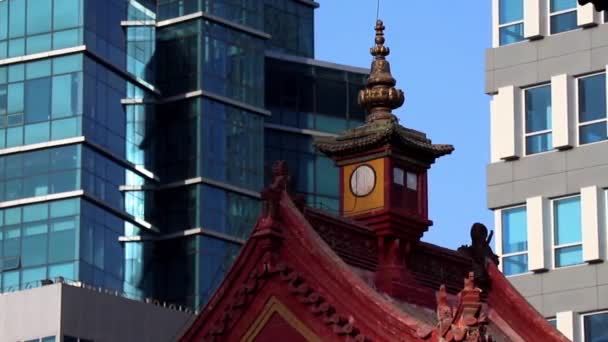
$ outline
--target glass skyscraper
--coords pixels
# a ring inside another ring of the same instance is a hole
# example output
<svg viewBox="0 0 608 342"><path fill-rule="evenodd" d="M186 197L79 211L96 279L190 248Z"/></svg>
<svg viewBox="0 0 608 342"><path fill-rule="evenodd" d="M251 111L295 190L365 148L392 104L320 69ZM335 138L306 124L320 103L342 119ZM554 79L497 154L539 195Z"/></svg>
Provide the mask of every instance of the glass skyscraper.
<svg viewBox="0 0 608 342"><path fill-rule="evenodd" d="M133 298L151 297L196 308L208 298L221 280L253 226L259 212L259 195L272 160L287 159L294 174L295 190L306 194L309 204L336 210L339 178L331 162L313 151L312 136L336 133L362 123L364 114L356 105L356 94L366 78L366 70L315 61L314 56L314 10L319 4L304 0L0 0L0 287L4 293L35 286L42 280L60 277L122 292Z"/></svg>

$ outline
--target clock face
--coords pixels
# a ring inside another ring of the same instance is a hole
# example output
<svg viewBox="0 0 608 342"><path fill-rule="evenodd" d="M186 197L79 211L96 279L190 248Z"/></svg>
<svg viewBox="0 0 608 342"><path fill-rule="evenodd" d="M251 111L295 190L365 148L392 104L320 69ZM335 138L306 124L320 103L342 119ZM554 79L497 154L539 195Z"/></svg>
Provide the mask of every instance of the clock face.
<svg viewBox="0 0 608 342"><path fill-rule="evenodd" d="M361 165L355 169L351 175L350 180L350 188L352 193L356 196L361 197L369 195L373 190L375 186L376 181L376 177L375 172L370 166L366 165Z"/></svg>

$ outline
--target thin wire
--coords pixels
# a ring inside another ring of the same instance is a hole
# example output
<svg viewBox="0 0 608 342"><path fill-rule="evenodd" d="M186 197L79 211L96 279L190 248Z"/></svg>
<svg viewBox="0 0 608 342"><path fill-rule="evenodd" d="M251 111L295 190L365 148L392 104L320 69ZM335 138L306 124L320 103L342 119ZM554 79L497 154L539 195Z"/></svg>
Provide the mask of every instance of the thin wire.
<svg viewBox="0 0 608 342"><path fill-rule="evenodd" d="M379 18L380 2L380 0L377 0L377 16L376 20L380 19Z"/></svg>

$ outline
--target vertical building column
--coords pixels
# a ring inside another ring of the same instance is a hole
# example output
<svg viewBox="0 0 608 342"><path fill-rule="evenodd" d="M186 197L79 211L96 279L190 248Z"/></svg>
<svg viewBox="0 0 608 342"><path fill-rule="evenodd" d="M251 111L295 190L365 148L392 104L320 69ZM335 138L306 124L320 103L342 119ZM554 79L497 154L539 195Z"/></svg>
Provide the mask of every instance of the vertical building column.
<svg viewBox="0 0 608 342"><path fill-rule="evenodd" d="M578 26L583 27L590 27L598 25L600 20L599 13L596 12L593 3L589 3L584 5L577 4L577 22Z"/></svg>
<svg viewBox="0 0 608 342"><path fill-rule="evenodd" d="M596 262L603 260L604 236L603 232L605 229L605 202L603 189L597 186L589 186L581 189L581 208L583 255L584 262Z"/></svg>
<svg viewBox="0 0 608 342"><path fill-rule="evenodd" d="M574 119L575 108L574 80L571 76L564 74L551 77L552 120L553 136L553 146L557 149L570 149L573 145L574 130L576 126Z"/></svg>
<svg viewBox="0 0 608 342"><path fill-rule="evenodd" d="M492 0L492 47L499 47L500 43L499 30L499 0Z"/></svg>
<svg viewBox="0 0 608 342"><path fill-rule="evenodd" d="M539 196L526 199L527 215L528 254L528 266L530 271L535 272L542 272L548 270L550 257L550 241L548 224L550 221L549 199Z"/></svg>
<svg viewBox="0 0 608 342"><path fill-rule="evenodd" d="M543 37L543 31L542 18L541 13L544 13L541 6L544 1L542 0L524 0L524 38L531 39L537 39Z"/></svg>
<svg viewBox="0 0 608 342"><path fill-rule="evenodd" d="M503 160L511 160L518 159L522 150L521 143L523 139L521 125L521 95L519 89L513 86L499 88L498 93L491 102L491 148L492 162Z"/></svg>
<svg viewBox="0 0 608 342"><path fill-rule="evenodd" d="M556 325L558 330L566 337L570 340L575 342L579 341L580 331L580 325L579 323L580 319L580 315L572 311L568 311L566 312L558 312L556 315Z"/></svg>
<svg viewBox="0 0 608 342"><path fill-rule="evenodd" d="M502 210L497 209L493 211L494 217L494 231L495 229L494 240L495 244L494 246L494 250L499 257L502 257L503 252L502 247ZM502 268L503 264L501 261L498 266L501 271L503 270Z"/></svg>

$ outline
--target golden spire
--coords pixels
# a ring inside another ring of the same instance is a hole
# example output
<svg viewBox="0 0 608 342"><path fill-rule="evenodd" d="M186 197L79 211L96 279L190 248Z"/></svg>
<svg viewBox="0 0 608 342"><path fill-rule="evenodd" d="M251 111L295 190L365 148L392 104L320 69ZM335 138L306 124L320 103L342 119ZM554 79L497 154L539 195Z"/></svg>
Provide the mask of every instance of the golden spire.
<svg viewBox="0 0 608 342"><path fill-rule="evenodd" d="M372 63L370 75L367 81L366 87L359 92L358 103L368 112L367 122L370 123L381 120L397 121L397 118L392 114L392 110L400 107L404 102L404 92L395 88L396 81L392 76L390 70L390 65L386 58L390 53L390 49L383 44L385 43L384 32L385 27L381 20L377 20L375 28L376 33L375 40L376 45L370 49L371 54L374 58Z"/></svg>

